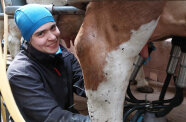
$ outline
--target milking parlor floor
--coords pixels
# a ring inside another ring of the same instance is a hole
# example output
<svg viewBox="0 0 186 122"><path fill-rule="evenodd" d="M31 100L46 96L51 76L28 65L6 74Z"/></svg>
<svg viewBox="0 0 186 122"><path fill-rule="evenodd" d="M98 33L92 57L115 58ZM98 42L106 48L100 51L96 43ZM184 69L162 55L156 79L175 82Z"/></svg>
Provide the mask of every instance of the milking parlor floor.
<svg viewBox="0 0 186 122"><path fill-rule="evenodd" d="M186 122L186 90L184 90L184 100L182 104L177 107L175 107L167 116L166 114L166 118L168 119L168 122ZM76 107L79 111L81 113L85 115L88 115L86 101L86 99L78 96L74 95L75 97L75 109ZM157 100L159 96L161 88L162 88L162 84L158 83L159 82L149 81L151 87L152 86L154 90L154 93L150 94L147 94L147 100ZM144 93L140 93L135 90L136 88L136 86L131 86L131 89L134 96L139 99L145 99L145 95L146 96ZM166 94L165 99L172 98L174 96L175 92L175 91L174 87L170 87L169 89L168 87L168 90Z"/></svg>

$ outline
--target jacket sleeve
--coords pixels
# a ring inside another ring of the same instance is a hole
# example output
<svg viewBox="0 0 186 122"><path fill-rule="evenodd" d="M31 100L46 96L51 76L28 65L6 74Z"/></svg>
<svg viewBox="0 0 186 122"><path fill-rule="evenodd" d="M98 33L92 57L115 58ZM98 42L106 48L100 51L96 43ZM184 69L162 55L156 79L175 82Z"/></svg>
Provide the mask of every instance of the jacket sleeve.
<svg viewBox="0 0 186 122"><path fill-rule="evenodd" d="M84 81L82 71L80 65L78 61L75 57L74 55L73 58L72 64L73 76L73 84L74 92L78 95L84 97L86 97L84 85Z"/></svg>
<svg viewBox="0 0 186 122"><path fill-rule="evenodd" d="M9 77L10 84L13 92L14 97L19 108L23 116L27 122L89 122L90 120L88 116L86 116L78 114L73 113L64 109L60 107L53 97L53 96L48 93L45 89L38 72L36 72L33 68L29 68L30 73L18 73Z"/></svg>

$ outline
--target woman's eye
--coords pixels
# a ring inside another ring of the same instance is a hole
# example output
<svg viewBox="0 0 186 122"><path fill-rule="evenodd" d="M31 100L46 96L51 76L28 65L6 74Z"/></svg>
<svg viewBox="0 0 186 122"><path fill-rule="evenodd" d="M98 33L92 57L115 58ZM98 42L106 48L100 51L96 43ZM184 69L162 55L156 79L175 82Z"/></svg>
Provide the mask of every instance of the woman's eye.
<svg viewBox="0 0 186 122"><path fill-rule="evenodd" d="M42 32L38 33L37 36L39 36L39 37L45 34Z"/></svg>
<svg viewBox="0 0 186 122"><path fill-rule="evenodd" d="M51 30L55 30L56 29L56 25L53 25L51 28Z"/></svg>

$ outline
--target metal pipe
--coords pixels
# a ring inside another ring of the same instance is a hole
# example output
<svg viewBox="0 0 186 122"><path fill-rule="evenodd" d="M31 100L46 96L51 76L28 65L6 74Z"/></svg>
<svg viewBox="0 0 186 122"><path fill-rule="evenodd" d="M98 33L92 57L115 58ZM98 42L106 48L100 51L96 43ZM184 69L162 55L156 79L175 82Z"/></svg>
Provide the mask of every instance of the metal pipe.
<svg viewBox="0 0 186 122"><path fill-rule="evenodd" d="M167 73L168 73L172 75L173 75L176 69L179 59L181 55L181 48L179 46L175 45L173 45L172 48L170 55L169 64L168 62L167 71L166 69Z"/></svg>
<svg viewBox="0 0 186 122"><path fill-rule="evenodd" d="M75 14L80 15L84 15L85 13L86 12L82 10L72 6L52 6L52 9L51 6L47 6L43 5L47 8L48 8L51 13L56 14L70 14L74 15ZM14 15L14 13L17 9L21 7L22 6L7 6L5 9L5 13L9 15Z"/></svg>
<svg viewBox="0 0 186 122"><path fill-rule="evenodd" d="M59 14L64 14L62 15L66 14L79 15L84 15L85 13L85 11L72 6L53 6L52 11L50 11L54 14L58 15Z"/></svg>
<svg viewBox="0 0 186 122"><path fill-rule="evenodd" d="M81 3L80 2L82 3L83 2L88 2L99 1L103 1L101 0L66 0L66 4Z"/></svg>
<svg viewBox="0 0 186 122"><path fill-rule="evenodd" d="M11 4L9 5L6 4L6 6L12 6L16 5L19 6L27 4L26 1L27 0L10 0L11 1ZM5 0L5 1L9 1L9 0Z"/></svg>
<svg viewBox="0 0 186 122"><path fill-rule="evenodd" d="M182 55L180 67L178 77L176 83L179 87L184 88L186 87L186 53L182 53Z"/></svg>
<svg viewBox="0 0 186 122"><path fill-rule="evenodd" d="M0 13L0 20L4 20L4 13ZM13 19L13 16L11 15L8 16L9 19Z"/></svg>
<svg viewBox="0 0 186 122"><path fill-rule="evenodd" d="M80 3L87 2L98 2L109 1L113 1L111 0L66 0L66 4ZM122 0L116 0L119 1L124 1Z"/></svg>
<svg viewBox="0 0 186 122"><path fill-rule="evenodd" d="M136 77L139 70L143 64L145 60L141 55L138 55L137 59L134 63L133 66L134 64L134 68L132 73L130 77L130 81L135 80Z"/></svg>
<svg viewBox="0 0 186 122"><path fill-rule="evenodd" d="M26 0L4 0L5 2L5 6L16 6L14 5L18 6L25 5L26 4Z"/></svg>

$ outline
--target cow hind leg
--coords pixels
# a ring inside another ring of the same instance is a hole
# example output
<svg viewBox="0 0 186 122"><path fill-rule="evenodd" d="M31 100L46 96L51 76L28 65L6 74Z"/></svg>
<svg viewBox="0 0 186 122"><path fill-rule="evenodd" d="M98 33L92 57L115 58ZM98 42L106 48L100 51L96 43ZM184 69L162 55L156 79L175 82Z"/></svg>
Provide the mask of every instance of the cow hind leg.
<svg viewBox="0 0 186 122"><path fill-rule="evenodd" d="M144 73L143 66L142 66L139 71L136 78L137 84L137 91L144 93L152 93L154 91L152 87L148 85L150 84L148 82L145 78L145 74Z"/></svg>
<svg viewBox="0 0 186 122"><path fill-rule="evenodd" d="M99 84L96 90L92 89L86 89L86 93L88 98L88 106L89 114L93 122L122 122L123 118L123 106L125 98L126 90L129 82L129 78L131 74L132 70L133 63L135 59L135 57L138 53L145 43L145 41L142 43L137 45L141 45L141 47L135 46L130 42L134 42L133 41L129 41L124 43L122 44L124 45L120 45L119 49L111 51L112 52L106 52L106 56L105 59L106 63L103 62L95 63L91 66L94 67L99 67L95 65L99 65L104 64L103 68L103 72L104 78ZM91 79L93 80L85 80L85 82L87 82L92 83L95 78ZM95 69L94 68L94 72L99 72L99 68ZM89 71L88 73L85 74L89 74ZM124 48L125 50L122 49ZM87 84L89 83L84 83Z"/></svg>
<svg viewBox="0 0 186 122"><path fill-rule="evenodd" d="M107 58L108 63L106 64L105 65L103 70L106 78L102 83L100 83L96 91L94 90L88 90L86 91L88 98L88 103L89 113L91 117L92 121L105 122L121 122L123 117L123 104L124 102L126 89L128 85L129 77L130 72L131 74L132 59L126 59L125 63L123 63L123 58L121 58L117 57L120 59L109 57L112 59Z"/></svg>
<svg viewBox="0 0 186 122"><path fill-rule="evenodd" d="M86 94L88 98L88 108L90 117L93 122L123 122L123 107L125 96L126 90L128 86L129 80L132 70L132 66L134 61L136 57L147 41L149 39L157 24L157 21L152 20L152 21L146 24L140 26L138 30L131 30L132 35L131 33L130 40L124 42L117 47L110 51L106 50L106 47L109 45L104 44L97 38L98 42L93 42L95 41L93 37L87 37L87 29L83 29L86 31L81 30L77 36L75 42L76 52L83 70L83 74L85 82Z"/></svg>

